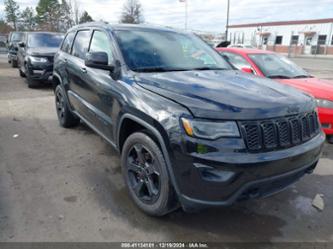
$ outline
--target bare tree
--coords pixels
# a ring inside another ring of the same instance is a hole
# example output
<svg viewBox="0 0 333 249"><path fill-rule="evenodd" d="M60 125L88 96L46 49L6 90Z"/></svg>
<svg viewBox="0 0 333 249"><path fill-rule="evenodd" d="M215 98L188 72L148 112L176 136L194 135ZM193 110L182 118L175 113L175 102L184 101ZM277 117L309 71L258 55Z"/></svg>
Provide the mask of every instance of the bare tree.
<svg viewBox="0 0 333 249"><path fill-rule="evenodd" d="M73 15L73 17L75 25L78 25L80 20L80 16L81 16L79 7L77 1L78 0L71 0L72 2Z"/></svg>
<svg viewBox="0 0 333 249"><path fill-rule="evenodd" d="M121 23L127 23L138 24L143 22L144 20L143 15L143 11L141 3L140 4L139 0L126 0L128 1L124 4L122 14L120 20Z"/></svg>
<svg viewBox="0 0 333 249"><path fill-rule="evenodd" d="M20 18L21 18L20 25L20 29L26 30L27 31L31 31L35 29L36 21L35 12L34 14L34 9L31 7L26 7L22 12Z"/></svg>

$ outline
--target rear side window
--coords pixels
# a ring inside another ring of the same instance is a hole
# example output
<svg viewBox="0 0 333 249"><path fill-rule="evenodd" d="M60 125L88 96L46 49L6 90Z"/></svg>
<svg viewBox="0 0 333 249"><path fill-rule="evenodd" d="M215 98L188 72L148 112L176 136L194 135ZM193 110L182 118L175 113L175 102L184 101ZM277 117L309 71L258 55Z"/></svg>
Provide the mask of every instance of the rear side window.
<svg viewBox="0 0 333 249"><path fill-rule="evenodd" d="M89 45L90 39L90 31L88 30L84 30L78 32L75 38L74 45L73 43L72 55L82 59L85 59L86 51L87 53Z"/></svg>
<svg viewBox="0 0 333 249"><path fill-rule="evenodd" d="M70 53L71 51L72 44L75 34L74 32L70 32L72 33L68 33L62 45L61 49L63 52Z"/></svg>

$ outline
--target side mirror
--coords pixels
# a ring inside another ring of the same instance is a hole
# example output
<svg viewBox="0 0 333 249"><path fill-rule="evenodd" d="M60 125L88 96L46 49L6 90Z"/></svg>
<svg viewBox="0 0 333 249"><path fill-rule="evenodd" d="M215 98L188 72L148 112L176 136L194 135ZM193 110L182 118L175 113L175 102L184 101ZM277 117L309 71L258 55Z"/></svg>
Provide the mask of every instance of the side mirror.
<svg viewBox="0 0 333 249"><path fill-rule="evenodd" d="M252 68L248 67L242 67L241 70L243 72L251 74L254 74L254 72Z"/></svg>
<svg viewBox="0 0 333 249"><path fill-rule="evenodd" d="M114 65L109 65L108 58L108 56L106 52L90 52L86 54L85 64L87 67L101 69L106 70L113 71L115 67Z"/></svg>
<svg viewBox="0 0 333 249"><path fill-rule="evenodd" d="M25 43L23 42L19 42L18 45L19 47L24 48L25 47Z"/></svg>

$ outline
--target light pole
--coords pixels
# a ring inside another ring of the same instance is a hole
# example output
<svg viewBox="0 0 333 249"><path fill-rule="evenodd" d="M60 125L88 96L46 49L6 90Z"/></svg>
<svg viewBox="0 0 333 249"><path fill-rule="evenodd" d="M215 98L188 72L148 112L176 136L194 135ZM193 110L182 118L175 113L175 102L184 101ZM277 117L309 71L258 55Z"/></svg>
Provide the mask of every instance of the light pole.
<svg viewBox="0 0 333 249"><path fill-rule="evenodd" d="M185 30L187 30L188 26L188 0L185 0Z"/></svg>
<svg viewBox="0 0 333 249"><path fill-rule="evenodd" d="M230 5L230 0L227 0L227 14L226 27L225 36L225 40L228 41L228 33L229 19Z"/></svg>

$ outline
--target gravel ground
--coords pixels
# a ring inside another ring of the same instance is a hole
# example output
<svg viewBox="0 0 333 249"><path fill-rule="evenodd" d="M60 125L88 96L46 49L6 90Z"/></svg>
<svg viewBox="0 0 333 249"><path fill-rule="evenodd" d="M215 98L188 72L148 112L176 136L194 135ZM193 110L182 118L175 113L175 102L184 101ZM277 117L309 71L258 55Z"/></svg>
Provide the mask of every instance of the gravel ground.
<svg viewBox="0 0 333 249"><path fill-rule="evenodd" d="M163 218L154 218L146 216L135 207L129 198L124 186L120 170L118 154L107 143L85 126L81 125L74 129L64 129L59 127L56 117L52 90L48 87L32 90L27 88L25 81L18 76L17 70L9 67L3 56L0 62L0 241L32 242L39 241L99 241L216 241L232 242L277 241L333 241L333 162L333 145L325 145L324 153L314 174L306 176L292 187L281 193L269 198L239 203L231 207L208 210L195 214L186 214L179 210ZM325 205L324 211L318 211L311 204L316 194L323 194Z"/></svg>

